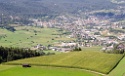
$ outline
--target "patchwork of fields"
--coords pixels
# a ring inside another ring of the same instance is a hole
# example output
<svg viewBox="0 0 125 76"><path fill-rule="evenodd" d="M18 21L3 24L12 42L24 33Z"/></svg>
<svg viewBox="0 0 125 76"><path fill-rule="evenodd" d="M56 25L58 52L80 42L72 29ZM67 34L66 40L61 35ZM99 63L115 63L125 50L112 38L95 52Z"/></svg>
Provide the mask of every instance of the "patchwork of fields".
<svg viewBox="0 0 125 76"><path fill-rule="evenodd" d="M46 46L48 45L52 45L55 43L53 42L65 41L69 41L74 40L73 38L69 38L65 37L68 35L62 34L66 32L67 31L60 31L59 29L51 28L40 28L36 27L24 26L18 26L16 27L15 27L17 31L13 32L8 31L4 29L0 29L0 45L10 47L20 47L27 48L35 46L38 44L41 44Z"/></svg>
<svg viewBox="0 0 125 76"><path fill-rule="evenodd" d="M73 52L62 54L48 56L44 56L32 58L25 59L14 61L12 61L5 64L10 64L14 65L17 64L22 64L27 63L32 65L45 66L50 66L61 67L76 68L80 68L92 70L106 74L110 72L112 69L122 57L122 55L118 54L107 54L99 51L95 51L100 49L97 48L94 48L93 51L89 51L91 50L89 48L88 51L86 47L84 51L84 48L83 51L79 52Z"/></svg>
<svg viewBox="0 0 125 76"><path fill-rule="evenodd" d="M0 65L0 76L17 76L17 74L19 74L18 76L36 76L36 74L38 74L37 76L65 76L78 76L76 75L83 76L101 76L109 73L109 76L122 76L125 70L120 68L124 67L124 63L125 59L124 57L123 59L116 68L112 71L111 71L118 62L122 57L122 55L118 54L110 54L104 53L98 50L101 49L97 47L93 47L91 48L82 48L84 49L80 52L76 52L64 53L55 55L45 56L30 58L18 60L5 63L2 65ZM30 68L22 68L21 65L26 63L30 64L33 66ZM91 70L89 71L85 71L87 70ZM86 70L84 70L85 68Z"/></svg>
<svg viewBox="0 0 125 76"><path fill-rule="evenodd" d="M75 52L65 53L55 55L43 56L31 58L23 59L9 62L5 63L2 65L0 65L0 76L41 76L100 76L105 74L109 74L109 76L124 76L125 72L124 66L125 60L125 58L123 58L116 68L112 71L111 71L116 65L123 56L124 55L118 54L110 54L104 53L100 51L100 47L90 47L88 48L82 48L82 51L79 52ZM36 46L38 44L42 44L46 46L49 44L53 44L52 45L56 42L63 41L69 41L74 40L73 38L69 38L65 37L68 35L62 33L64 33L67 31L60 31L59 29L51 28L42 28L30 27L20 26L22 27L16 26L18 27L15 27L17 31L13 32L8 31L4 29L0 29L0 45L10 47L22 47L24 48ZM21 65L26 63L30 64L34 67L28 68L22 68ZM82 69L90 70L91 71L86 71ZM93 71L95 72L90 72ZM99 73L101 74L98 74Z"/></svg>

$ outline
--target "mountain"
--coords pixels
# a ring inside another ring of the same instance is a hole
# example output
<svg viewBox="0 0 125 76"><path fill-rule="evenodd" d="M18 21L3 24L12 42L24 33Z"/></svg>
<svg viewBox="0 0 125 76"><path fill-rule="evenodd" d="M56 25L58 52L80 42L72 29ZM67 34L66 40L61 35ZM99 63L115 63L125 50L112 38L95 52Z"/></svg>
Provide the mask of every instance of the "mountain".
<svg viewBox="0 0 125 76"><path fill-rule="evenodd" d="M57 15L63 13L71 13L73 14L78 13L79 9L81 11L89 11L96 10L105 9L109 9L116 8L117 6L117 5L113 3L109 0L0 0L0 14L5 13L3 14L15 15L28 16L32 16L47 15Z"/></svg>

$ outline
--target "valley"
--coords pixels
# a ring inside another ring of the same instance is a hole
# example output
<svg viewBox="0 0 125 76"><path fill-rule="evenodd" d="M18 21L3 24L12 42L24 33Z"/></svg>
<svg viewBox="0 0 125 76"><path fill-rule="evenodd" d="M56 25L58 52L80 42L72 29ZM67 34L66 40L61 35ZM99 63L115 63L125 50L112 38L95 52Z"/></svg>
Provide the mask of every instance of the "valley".
<svg viewBox="0 0 125 76"><path fill-rule="evenodd" d="M50 45L54 45L54 41L56 44L56 42L63 41L71 41L75 39L73 38L69 38L65 37L68 35L62 34L66 32L64 31L57 31L60 29L50 28L40 28L36 27L24 26L18 26L16 27L15 27L17 31L13 32L11 32L5 29L0 29L1 32L0 37L1 37L0 40L0 45L4 46L13 47L28 48L30 48L36 46L38 44L46 45L46 46ZM61 34L61 38L60 36Z"/></svg>
<svg viewBox="0 0 125 76"><path fill-rule="evenodd" d="M124 70L125 62L125 5L125 0L5 0L0 0L0 76L125 76L125 68Z"/></svg>

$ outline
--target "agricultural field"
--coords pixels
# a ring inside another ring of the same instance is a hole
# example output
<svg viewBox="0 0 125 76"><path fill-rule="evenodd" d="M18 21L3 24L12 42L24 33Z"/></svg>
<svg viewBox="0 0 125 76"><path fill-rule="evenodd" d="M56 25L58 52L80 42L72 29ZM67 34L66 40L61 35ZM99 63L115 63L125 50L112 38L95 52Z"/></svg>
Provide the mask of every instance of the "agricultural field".
<svg viewBox="0 0 125 76"><path fill-rule="evenodd" d="M51 28L42 28L27 26L14 26L16 30L15 32L11 32L6 30L7 29L0 29L0 45L3 46L11 47L30 48L37 45L37 44L41 44L45 46L49 45L53 45L57 42L62 41L69 41L74 40L73 38L69 38L65 37L68 35L64 34L66 31L60 31L59 29Z"/></svg>
<svg viewBox="0 0 125 76"><path fill-rule="evenodd" d="M123 56L124 55L118 54L112 54L102 53L104 52L100 51L101 47L100 46L95 46L97 47L84 47L83 46L82 51L78 52L60 53L55 54L57 55L52 55L46 56L48 55L43 56L30 58L17 60L16 61L12 61L5 63L3 64L5 65L0 65L0 76L24 76L65 76L63 75L68 76L99 76L103 74L109 74L109 76L120 76L124 75L125 71L125 69L122 69L121 71L121 67L124 67L125 58L123 58L123 59L116 68L112 71L112 70ZM15 32L11 32L5 29L0 29L0 46L15 47L26 48L30 48L37 45L37 44L41 44L46 46L50 45L54 45L61 41L71 41L76 39L66 37L68 36L67 31L59 30L61 29L49 28L41 28L26 26L14 26L16 30ZM23 64L30 64L33 66L30 68L22 68L21 65ZM52 52L53 51L49 50L44 53ZM88 70L90 71L85 71Z"/></svg>
<svg viewBox="0 0 125 76"><path fill-rule="evenodd" d="M25 59L13 61L7 63L5 64L14 65L18 65L26 63L33 65L42 66L47 66L62 67L74 68L87 69L99 72L106 74L108 74L114 67L117 63L122 57L122 55L118 54L110 54L104 53L99 51L100 48L99 48L93 47L95 48L88 48L90 49L85 48L85 51L83 47L83 51L79 52L74 52L59 54L55 55L45 56L38 57Z"/></svg>
<svg viewBox="0 0 125 76"><path fill-rule="evenodd" d="M110 72L109 76L125 76L125 67L124 69L125 65L125 58L123 58L116 68L111 72Z"/></svg>
<svg viewBox="0 0 125 76"><path fill-rule="evenodd" d="M101 76L101 75L90 72L83 70L73 69L65 68L61 68L47 67L42 67L34 66L30 68L24 68L20 66L13 66L1 65L0 68L0 76Z"/></svg>

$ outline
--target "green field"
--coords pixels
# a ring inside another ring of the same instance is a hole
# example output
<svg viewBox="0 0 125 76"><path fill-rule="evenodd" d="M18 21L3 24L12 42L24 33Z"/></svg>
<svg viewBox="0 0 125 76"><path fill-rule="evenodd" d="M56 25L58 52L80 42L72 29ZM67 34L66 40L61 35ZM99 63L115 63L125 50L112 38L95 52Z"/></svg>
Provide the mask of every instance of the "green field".
<svg viewBox="0 0 125 76"><path fill-rule="evenodd" d="M82 48L82 51L78 52L61 53L56 55L43 56L31 58L23 59L9 62L5 63L7 65L0 65L0 76L41 76L97 76L99 75L98 72L100 73L107 74L110 72L109 76L121 76L125 74L125 69L120 69L125 66L124 64L125 62L125 58L123 58L123 59L116 68L112 71L111 71L114 67L119 61L122 57L124 55L116 54L110 54L104 53L100 51L101 47L97 47L99 46L95 47L91 47L87 48L87 47ZM75 39L71 38L67 38L67 35L62 33L64 33L67 31L60 31L59 29L51 28L41 28L26 26L15 26L15 29L18 31L12 32L4 29L0 29L0 46L15 47L26 48L30 48L37 45L37 44L41 44L46 46L50 44L52 45L56 45L54 44L61 41L71 41ZM30 64L34 67L28 68L22 68L21 66L17 66L17 65L21 65L26 63ZM49 50L44 53L53 52ZM82 69L90 70L91 71L86 71ZM89 72L92 71L93 71L98 73Z"/></svg>
<svg viewBox="0 0 125 76"><path fill-rule="evenodd" d="M23 68L20 66L13 66L1 65L0 68L0 76L102 76L94 73L93 73L83 70L74 69L62 68L47 67L40 67L34 66L30 68Z"/></svg>
<svg viewBox="0 0 125 76"><path fill-rule="evenodd" d="M8 31L5 29L0 29L0 44L1 46L14 47L28 48L31 47L38 45L36 44L41 44L46 46L50 44L52 45L56 42L63 41L70 41L75 39L70 38L66 38L67 35L63 34L64 33L67 31L59 31L59 29L51 28L40 28L36 27L24 26L17 26L14 28L18 31L12 32ZM64 35L59 35L62 34Z"/></svg>
<svg viewBox="0 0 125 76"><path fill-rule="evenodd" d="M57 66L62 67L77 68L81 68L93 70L99 72L106 74L111 70L122 57L122 55L118 54L107 54L99 51L95 51L100 49L98 48L89 48L88 51L86 47L85 50L84 50L80 52L73 52L62 54L48 56L44 56L32 58L25 59L14 61L12 61L5 64L13 64L13 65L17 64L21 64L28 63L33 65L44 66L54 66L59 67ZM93 49L93 51L89 51L91 50Z"/></svg>
<svg viewBox="0 0 125 76"><path fill-rule="evenodd" d="M123 58L116 68L111 72L110 72L109 76L125 76L125 67L124 69L125 65L125 58Z"/></svg>

